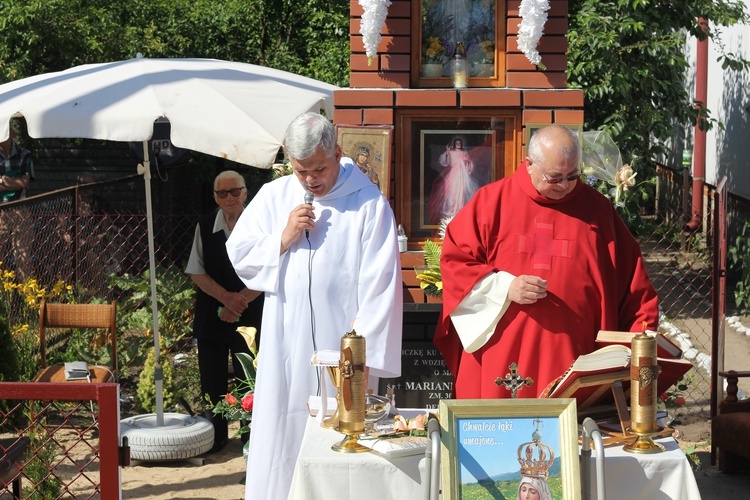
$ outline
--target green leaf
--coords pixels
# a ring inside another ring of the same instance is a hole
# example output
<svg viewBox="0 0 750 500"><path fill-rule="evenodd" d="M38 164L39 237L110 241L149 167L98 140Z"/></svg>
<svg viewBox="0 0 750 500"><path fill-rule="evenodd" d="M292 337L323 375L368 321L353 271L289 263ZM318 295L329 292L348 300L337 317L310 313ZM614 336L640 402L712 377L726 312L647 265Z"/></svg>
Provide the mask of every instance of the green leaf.
<svg viewBox="0 0 750 500"><path fill-rule="evenodd" d="M241 365L242 365L246 380L250 381L254 381L256 376L256 371L253 363L254 363L253 357L246 353L237 353L236 355Z"/></svg>
<svg viewBox="0 0 750 500"><path fill-rule="evenodd" d="M442 251L442 246L437 243L429 239L425 241L424 249L425 255L425 264L433 270L440 270L440 259Z"/></svg>

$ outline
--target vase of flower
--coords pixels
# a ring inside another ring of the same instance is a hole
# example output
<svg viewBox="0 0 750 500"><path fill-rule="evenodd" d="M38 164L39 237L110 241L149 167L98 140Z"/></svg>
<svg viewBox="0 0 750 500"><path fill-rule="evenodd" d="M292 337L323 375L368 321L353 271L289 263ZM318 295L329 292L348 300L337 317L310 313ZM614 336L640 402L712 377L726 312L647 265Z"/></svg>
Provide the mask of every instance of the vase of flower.
<svg viewBox="0 0 750 500"><path fill-rule="evenodd" d="M421 76L426 77L441 77L443 74L443 65L446 55L445 47L439 37L429 37L424 41L421 70Z"/></svg>
<svg viewBox="0 0 750 500"><path fill-rule="evenodd" d="M443 73L443 64L437 63L423 63L421 67L421 75L424 77L441 77Z"/></svg>
<svg viewBox="0 0 750 500"><path fill-rule="evenodd" d="M494 63L474 63L474 76L481 77L490 77L494 76Z"/></svg>

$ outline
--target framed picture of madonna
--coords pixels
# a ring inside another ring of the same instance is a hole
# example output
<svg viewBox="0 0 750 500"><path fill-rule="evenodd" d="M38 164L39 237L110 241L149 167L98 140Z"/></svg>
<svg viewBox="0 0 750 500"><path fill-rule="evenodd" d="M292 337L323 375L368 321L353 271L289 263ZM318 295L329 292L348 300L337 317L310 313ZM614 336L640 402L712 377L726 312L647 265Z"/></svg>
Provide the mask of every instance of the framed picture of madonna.
<svg viewBox="0 0 750 500"><path fill-rule="evenodd" d="M393 126L358 126L336 125L338 142L341 148L343 156L351 158L354 162L370 179L381 191L388 200L390 196L391 174L391 143Z"/></svg>
<svg viewBox="0 0 750 500"><path fill-rule="evenodd" d="M499 498L581 499L581 490L578 449L577 413L575 399L546 399L454 400L440 400L442 497L446 500L465 500L479 498Z"/></svg>
<svg viewBox="0 0 750 500"><path fill-rule="evenodd" d="M412 0L412 53L420 57L412 57L412 77L414 87L450 87L451 61L460 43L466 55L469 73L469 86L484 87L504 86L506 10L505 0Z"/></svg>

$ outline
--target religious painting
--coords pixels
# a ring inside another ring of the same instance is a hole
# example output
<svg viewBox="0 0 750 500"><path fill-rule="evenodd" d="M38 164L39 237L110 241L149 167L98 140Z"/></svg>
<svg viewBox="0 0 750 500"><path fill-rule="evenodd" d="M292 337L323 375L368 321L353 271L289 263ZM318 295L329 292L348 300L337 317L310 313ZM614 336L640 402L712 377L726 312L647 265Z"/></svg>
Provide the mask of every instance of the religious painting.
<svg viewBox="0 0 750 500"><path fill-rule="evenodd" d="M442 494L445 500L459 500L481 498L530 498L581 499L576 405L574 399L545 400L541 399L527 399L479 400L440 400Z"/></svg>
<svg viewBox="0 0 750 500"><path fill-rule="evenodd" d="M390 195L391 165L391 139L393 127L389 126L366 127L356 126L336 125L338 141L342 151L343 156L351 158L356 165L363 171L388 199Z"/></svg>
<svg viewBox="0 0 750 500"><path fill-rule="evenodd" d="M492 130L422 130L420 134L420 149L419 228L437 228L444 221L450 220L473 196L479 188L494 180L492 167L494 163L495 135Z"/></svg>
<svg viewBox="0 0 750 500"><path fill-rule="evenodd" d="M450 86L451 62L458 51L465 53L468 65L470 84L472 79L481 78L487 79L473 86L500 86L501 84L491 82L501 77L505 48L505 2L501 0L422 0L412 2L412 19L419 25L412 31L420 35L412 37L412 54L420 54L420 58L413 58L418 81L424 86ZM457 51L459 44L463 49Z"/></svg>
<svg viewBox="0 0 750 500"><path fill-rule="evenodd" d="M425 240L439 237L442 225L468 202L479 188L513 173L519 164L521 128L520 111L442 110L403 109L396 112L396 147L397 155L395 163L395 213L398 224L402 224L406 232L409 250L421 250Z"/></svg>

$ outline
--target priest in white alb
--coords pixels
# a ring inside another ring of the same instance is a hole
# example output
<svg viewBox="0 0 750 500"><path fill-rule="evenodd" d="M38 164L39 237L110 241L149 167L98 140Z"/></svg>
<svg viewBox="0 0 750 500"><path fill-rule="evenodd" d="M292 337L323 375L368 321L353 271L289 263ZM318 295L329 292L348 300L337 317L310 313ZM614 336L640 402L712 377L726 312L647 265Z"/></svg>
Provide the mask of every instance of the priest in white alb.
<svg viewBox="0 0 750 500"><path fill-rule="evenodd" d="M244 211L227 243L228 255L238 274L248 288L265 292L263 319L264 330L260 348L246 482L246 498L251 500L286 499L290 486L308 415L306 404L310 395L320 394L320 383L330 383L310 362L313 352L321 350L339 350L342 335L353 329L366 339L366 362L370 377L369 386L374 389L377 377L398 377L401 369L402 284L396 225L389 203L365 174L348 158L343 158L333 125L318 113L307 113L295 118L286 132L285 145L294 173L264 185ZM328 394L335 394L333 386L328 386Z"/></svg>

